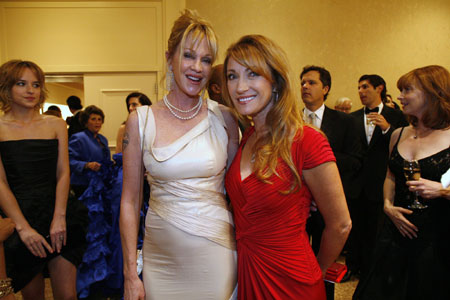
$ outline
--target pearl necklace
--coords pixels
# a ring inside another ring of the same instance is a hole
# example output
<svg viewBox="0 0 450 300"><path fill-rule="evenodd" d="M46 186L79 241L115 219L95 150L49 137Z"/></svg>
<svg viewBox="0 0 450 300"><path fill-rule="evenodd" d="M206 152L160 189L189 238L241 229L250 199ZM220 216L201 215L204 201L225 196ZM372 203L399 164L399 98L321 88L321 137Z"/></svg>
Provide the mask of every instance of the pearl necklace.
<svg viewBox="0 0 450 300"><path fill-rule="evenodd" d="M188 120L192 119L199 113L202 106L202 97L199 97L198 103L195 106L188 110L182 110L176 107L170 103L167 97L167 95L165 95L163 99L164 103L167 107L173 116L181 120ZM188 113L193 111L195 112L191 115L186 117L183 117L177 114L174 110L174 109L182 113Z"/></svg>

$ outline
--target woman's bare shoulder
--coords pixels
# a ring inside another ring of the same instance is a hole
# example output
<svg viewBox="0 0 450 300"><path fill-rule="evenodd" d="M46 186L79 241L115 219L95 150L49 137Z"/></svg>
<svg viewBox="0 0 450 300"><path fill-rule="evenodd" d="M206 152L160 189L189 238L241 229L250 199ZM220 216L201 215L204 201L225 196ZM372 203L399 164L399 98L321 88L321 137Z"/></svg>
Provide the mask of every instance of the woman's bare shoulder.
<svg viewBox="0 0 450 300"><path fill-rule="evenodd" d="M55 129L63 128L67 129L67 123L61 118L55 116L49 115L42 115L42 116L44 123L46 126L55 127Z"/></svg>

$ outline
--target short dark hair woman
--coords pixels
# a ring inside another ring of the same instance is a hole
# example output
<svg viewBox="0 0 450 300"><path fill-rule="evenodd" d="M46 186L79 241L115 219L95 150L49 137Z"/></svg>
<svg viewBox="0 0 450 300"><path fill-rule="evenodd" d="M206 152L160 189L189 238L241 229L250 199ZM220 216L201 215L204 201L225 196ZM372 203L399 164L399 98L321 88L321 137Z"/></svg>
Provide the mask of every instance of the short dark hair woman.
<svg viewBox="0 0 450 300"><path fill-rule="evenodd" d="M104 122L105 116L101 109L93 105L92 105L85 108L80 117L80 121L85 129L81 132L75 134L70 138L69 145L69 152L71 175L71 186L77 198L82 194L89 184L89 179L87 175L90 172L98 172L102 166L102 162L106 161L110 161L110 152L107 139L102 135L99 132Z"/></svg>
<svg viewBox="0 0 450 300"><path fill-rule="evenodd" d="M128 112L129 113L133 112L138 107L146 105L152 105L152 103L150 99L144 94L139 92L134 92L129 94L126 98L126 104ZM121 153L122 149L123 135L125 131L125 121L120 127L117 134L116 143L116 153Z"/></svg>

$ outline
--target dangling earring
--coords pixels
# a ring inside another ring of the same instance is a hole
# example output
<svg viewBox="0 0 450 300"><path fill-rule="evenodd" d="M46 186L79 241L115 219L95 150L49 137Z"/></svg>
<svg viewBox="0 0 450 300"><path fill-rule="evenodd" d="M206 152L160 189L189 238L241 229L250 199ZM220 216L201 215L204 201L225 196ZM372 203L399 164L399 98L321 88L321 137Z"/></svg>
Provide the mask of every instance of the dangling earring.
<svg viewBox="0 0 450 300"><path fill-rule="evenodd" d="M274 88L272 92L274 93L274 101L277 102L278 100L278 96L279 98L278 92L276 88Z"/></svg>
<svg viewBox="0 0 450 300"><path fill-rule="evenodd" d="M174 80L174 76L171 65L170 67L169 65L166 74L166 88L169 92L170 91L173 85Z"/></svg>

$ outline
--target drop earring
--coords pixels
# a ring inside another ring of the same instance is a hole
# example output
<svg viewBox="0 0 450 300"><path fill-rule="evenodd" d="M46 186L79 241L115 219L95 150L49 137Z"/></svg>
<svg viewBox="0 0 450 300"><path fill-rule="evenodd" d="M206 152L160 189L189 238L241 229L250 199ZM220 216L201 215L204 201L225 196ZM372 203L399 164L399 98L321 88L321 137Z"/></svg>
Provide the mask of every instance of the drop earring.
<svg viewBox="0 0 450 300"><path fill-rule="evenodd" d="M278 92L276 88L274 88L272 92L273 92L274 96L274 101L277 102L278 100L278 96L279 98Z"/></svg>
<svg viewBox="0 0 450 300"><path fill-rule="evenodd" d="M168 66L168 69L166 73L166 88L169 92L171 90L173 83L174 79L174 75L171 66Z"/></svg>

